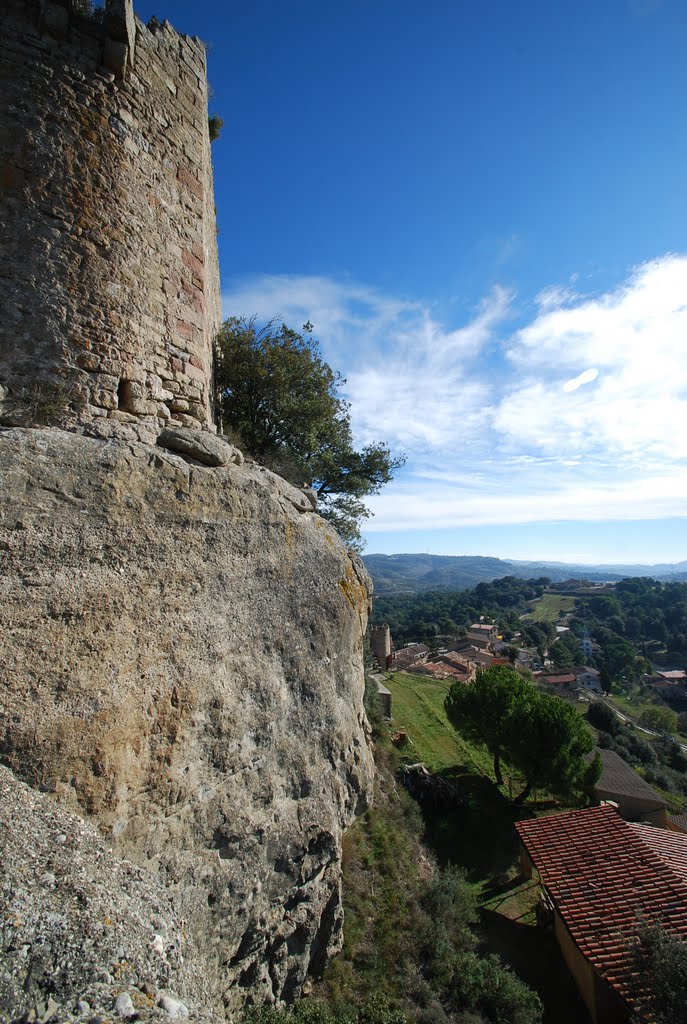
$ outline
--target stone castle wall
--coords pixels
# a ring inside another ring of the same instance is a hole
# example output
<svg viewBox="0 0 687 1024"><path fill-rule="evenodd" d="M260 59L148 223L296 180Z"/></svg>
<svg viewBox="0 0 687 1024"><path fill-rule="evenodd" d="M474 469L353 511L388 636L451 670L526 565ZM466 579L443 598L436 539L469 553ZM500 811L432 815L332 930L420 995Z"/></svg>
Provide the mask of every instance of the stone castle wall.
<svg viewBox="0 0 687 1024"><path fill-rule="evenodd" d="M3 0L0 16L0 308L0 398L5 422L49 421L106 435L132 429L143 437L171 420L188 427L211 423L213 342L220 320L219 277L208 121L205 52L200 40L178 34L167 22L144 25L132 15L131 0L109 0L101 23L79 16L67 0Z"/></svg>

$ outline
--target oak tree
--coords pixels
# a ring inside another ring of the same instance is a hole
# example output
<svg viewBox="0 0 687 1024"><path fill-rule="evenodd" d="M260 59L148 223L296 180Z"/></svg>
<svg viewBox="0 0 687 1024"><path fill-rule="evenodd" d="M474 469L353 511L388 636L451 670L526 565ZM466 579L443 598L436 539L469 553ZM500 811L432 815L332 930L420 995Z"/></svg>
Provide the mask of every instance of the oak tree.
<svg viewBox="0 0 687 1024"><path fill-rule="evenodd" d="M361 499L379 491L405 462L405 456L393 456L386 444L379 442L356 449L353 439L348 405L338 393L345 380L323 360L309 322L298 333L276 318L261 327L256 316L249 318L228 318L220 331L217 344L216 385L218 425L256 460L300 486L311 486L317 494L319 512L332 523L349 546L361 549L360 523L371 514Z"/></svg>

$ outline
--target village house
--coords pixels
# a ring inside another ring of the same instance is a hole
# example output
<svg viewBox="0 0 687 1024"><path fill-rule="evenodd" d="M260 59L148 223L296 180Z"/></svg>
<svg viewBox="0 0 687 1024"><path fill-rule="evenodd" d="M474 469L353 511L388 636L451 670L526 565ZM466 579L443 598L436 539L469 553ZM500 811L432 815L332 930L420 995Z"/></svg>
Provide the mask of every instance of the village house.
<svg viewBox="0 0 687 1024"><path fill-rule="evenodd" d="M475 649L473 649L473 652L470 657L475 664L478 670L485 669L497 664L508 664L508 659L496 658L487 652Z"/></svg>
<svg viewBox="0 0 687 1024"><path fill-rule="evenodd" d="M602 763L602 772L593 790L594 796L599 802L610 801L615 805L620 816L629 821L643 821L664 829L668 827L667 813L668 805L656 791L625 761L616 752L600 748L599 752Z"/></svg>
<svg viewBox="0 0 687 1024"><path fill-rule="evenodd" d="M456 639L447 645L446 649L450 652L452 651L462 653L470 652L476 649L474 644L466 637L462 637L457 639Z"/></svg>
<svg viewBox="0 0 687 1024"><path fill-rule="evenodd" d="M536 676L537 681L555 688L561 692L572 692L577 688L578 684L577 677L573 671L566 673L561 673L553 674L541 673Z"/></svg>
<svg viewBox="0 0 687 1024"><path fill-rule="evenodd" d="M426 660L429 654L429 648L424 644L420 643L408 644L400 650L395 652L392 661L391 667L396 670L408 670L411 666L415 667Z"/></svg>
<svg viewBox="0 0 687 1024"><path fill-rule="evenodd" d="M676 702L678 705L687 698L687 673L683 670L665 670L657 671L648 678L647 683L654 693L668 703Z"/></svg>
<svg viewBox="0 0 687 1024"><path fill-rule="evenodd" d="M590 637L584 636L579 639L579 644L586 658L591 658L594 652L593 649L594 646L592 642Z"/></svg>
<svg viewBox="0 0 687 1024"><path fill-rule="evenodd" d="M414 671L420 675L426 675L436 679L451 679L455 681L467 682L471 682L474 677L457 665L453 665L445 662L425 662L418 664Z"/></svg>
<svg viewBox="0 0 687 1024"><path fill-rule="evenodd" d="M603 691L600 681L600 672L593 667L587 666L576 668L573 671L576 677L578 686L579 686L593 693L601 694Z"/></svg>
<svg viewBox="0 0 687 1024"><path fill-rule="evenodd" d="M552 912L554 934L566 963L595 1024L630 1024L643 984L635 966L633 948L641 921L656 924L682 939L687 939L687 836L625 822L610 805L563 813L515 823L521 844L521 865L526 878L538 877Z"/></svg>
<svg viewBox="0 0 687 1024"><path fill-rule="evenodd" d="M456 652L447 652L438 655L434 663L443 663L451 666L466 676L470 681L474 680L476 673L476 666L475 661L466 655L462 655Z"/></svg>
<svg viewBox="0 0 687 1024"><path fill-rule="evenodd" d="M493 641L489 639L485 634L468 632L468 633L464 639L472 646L485 651L490 651L493 645Z"/></svg>
<svg viewBox="0 0 687 1024"><path fill-rule="evenodd" d="M468 633L470 635L478 636L490 642L496 641L498 638L498 626L494 623L489 624L489 623L480 622L478 623L474 623L469 626Z"/></svg>

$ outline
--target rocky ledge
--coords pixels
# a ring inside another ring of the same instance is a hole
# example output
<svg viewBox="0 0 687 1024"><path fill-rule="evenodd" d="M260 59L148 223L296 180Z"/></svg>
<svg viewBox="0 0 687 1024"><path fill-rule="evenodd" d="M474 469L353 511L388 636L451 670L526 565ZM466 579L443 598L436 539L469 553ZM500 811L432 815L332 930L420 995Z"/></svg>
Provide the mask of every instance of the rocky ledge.
<svg viewBox="0 0 687 1024"><path fill-rule="evenodd" d="M2 820L7 821L12 856L4 860L3 946L0 955L0 1019L72 1020L78 1003L97 1002L110 1013L184 1014L222 1018L249 1002L289 1000L300 992L309 973L317 975L341 940L340 854L343 831L370 798L373 769L363 708L362 642L371 587L366 572L312 508L311 498L232 450L215 452L171 439L177 451L145 443L97 439L61 430L0 430L0 608L5 676L0 702L0 758L4 763Z"/></svg>

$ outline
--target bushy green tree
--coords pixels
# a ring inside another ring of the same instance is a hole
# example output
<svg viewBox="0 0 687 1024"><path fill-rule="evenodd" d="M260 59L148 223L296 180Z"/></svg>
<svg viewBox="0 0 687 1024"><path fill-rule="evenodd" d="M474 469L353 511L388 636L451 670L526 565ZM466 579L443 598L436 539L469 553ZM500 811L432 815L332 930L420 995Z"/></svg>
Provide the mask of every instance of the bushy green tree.
<svg viewBox="0 0 687 1024"><path fill-rule="evenodd" d="M555 696L535 691L527 699L514 707L508 719L507 751L511 763L524 776L526 783L516 802L523 802L534 788L544 788L556 795L566 798L576 797L591 789L601 772L601 762L598 754L590 765L584 757L593 750L594 742L592 735L572 705Z"/></svg>
<svg viewBox="0 0 687 1024"><path fill-rule="evenodd" d="M494 954L478 957L474 953L464 955L459 961L456 972L455 983L457 1002L478 1011L485 1020L502 1024L540 1024L543 1010L541 1001L537 993L530 989L515 975L503 966Z"/></svg>
<svg viewBox="0 0 687 1024"><path fill-rule="evenodd" d="M669 933L659 926L646 925L641 928L634 952L640 983L641 990L638 994L643 1019L651 1020L659 1024L687 1024L687 944L683 939Z"/></svg>
<svg viewBox="0 0 687 1024"><path fill-rule="evenodd" d="M474 684L455 683L450 689L445 702L447 716L454 727L472 741L485 745L494 759L494 773L499 786L503 782L500 763L502 758L525 777L525 787L517 801L522 802L536 786L566 798L579 795L591 787L600 774L601 764L598 755L590 765L585 756L592 751L594 743L592 735L572 706L558 697L541 693L509 666L495 666L479 674Z"/></svg>
<svg viewBox="0 0 687 1024"><path fill-rule="evenodd" d="M529 693L535 689L509 666L495 666L477 674L476 682L470 686L458 681L451 687L445 701L446 714L453 727L473 742L486 746L493 759L495 779L500 786L503 782L500 763L504 755L508 760L509 720L516 707L527 700Z"/></svg>
<svg viewBox="0 0 687 1024"><path fill-rule="evenodd" d="M317 343L311 336L311 324L305 324L302 332L295 331L276 319L261 327L256 318L230 318L225 322L218 336L216 376L217 410L220 429L230 433L251 456L299 486L310 486L316 491L321 512L352 547L361 547L360 522L370 514L362 499L379 491L405 462L405 456L393 456L386 444L379 442L356 449L353 442L348 406L337 391L344 381L322 358Z"/></svg>
<svg viewBox="0 0 687 1024"><path fill-rule="evenodd" d="M603 701L597 700L590 702L587 712L587 718L591 725L598 729L613 735L617 734L620 730L621 724L614 710Z"/></svg>
<svg viewBox="0 0 687 1024"><path fill-rule="evenodd" d="M676 712L665 706L657 705L644 708L641 712L639 718L639 724L646 728L662 732L674 733L677 732L677 716Z"/></svg>

